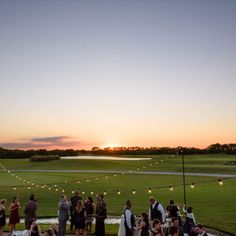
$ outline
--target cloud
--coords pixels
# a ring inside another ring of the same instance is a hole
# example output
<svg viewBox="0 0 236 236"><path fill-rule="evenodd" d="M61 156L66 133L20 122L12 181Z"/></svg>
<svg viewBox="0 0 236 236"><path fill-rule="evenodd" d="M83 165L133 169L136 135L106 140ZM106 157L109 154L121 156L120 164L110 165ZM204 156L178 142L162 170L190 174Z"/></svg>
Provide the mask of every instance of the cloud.
<svg viewBox="0 0 236 236"><path fill-rule="evenodd" d="M71 137L65 136L54 136L50 137L36 138L31 139L31 142L39 142L39 143L41 142L46 143L44 142L49 143L61 143L65 140L63 139L71 139Z"/></svg>
<svg viewBox="0 0 236 236"><path fill-rule="evenodd" d="M75 140L71 137L67 136L50 136L52 137L47 137L33 138L24 142L14 142L0 143L0 147L6 148L9 149L54 149L58 148L59 149L75 148L79 148L79 147L81 144L81 142Z"/></svg>

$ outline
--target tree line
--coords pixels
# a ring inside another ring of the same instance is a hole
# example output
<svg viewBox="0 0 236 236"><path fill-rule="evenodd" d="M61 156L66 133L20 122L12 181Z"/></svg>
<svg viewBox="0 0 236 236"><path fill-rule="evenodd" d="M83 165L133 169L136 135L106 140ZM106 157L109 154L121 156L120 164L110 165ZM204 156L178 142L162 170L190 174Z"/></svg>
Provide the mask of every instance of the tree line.
<svg viewBox="0 0 236 236"><path fill-rule="evenodd" d="M90 150L79 150L69 149L63 150L59 149L51 150L42 149L34 150L5 149L0 146L0 158L5 159L29 158L35 155L58 155L59 157L66 156L92 155L151 155L159 155L164 154L173 155L182 154L186 155L201 154L215 154L219 153L232 154L236 154L236 144L221 144L217 143L211 145L206 148L200 149L201 148L187 147L146 147L147 148L141 147L117 147L109 148L109 147L102 149L98 147L94 147Z"/></svg>

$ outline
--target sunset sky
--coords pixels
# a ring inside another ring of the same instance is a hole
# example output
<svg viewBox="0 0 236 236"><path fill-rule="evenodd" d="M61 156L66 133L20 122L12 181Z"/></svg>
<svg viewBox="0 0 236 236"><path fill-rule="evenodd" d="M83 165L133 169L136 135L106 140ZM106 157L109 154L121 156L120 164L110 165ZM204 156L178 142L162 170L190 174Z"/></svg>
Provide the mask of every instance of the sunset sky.
<svg viewBox="0 0 236 236"><path fill-rule="evenodd" d="M121 1L0 1L0 147L25 149L32 148L68 148L89 149L95 146L103 147L111 145L126 146L186 146L205 147L213 143L236 143L236 1Z"/></svg>

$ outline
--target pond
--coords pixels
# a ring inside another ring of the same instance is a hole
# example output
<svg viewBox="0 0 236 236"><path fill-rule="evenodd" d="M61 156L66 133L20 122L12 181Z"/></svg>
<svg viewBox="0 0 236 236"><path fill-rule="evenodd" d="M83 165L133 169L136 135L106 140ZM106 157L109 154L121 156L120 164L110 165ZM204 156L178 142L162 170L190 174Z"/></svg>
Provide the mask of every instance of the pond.
<svg viewBox="0 0 236 236"><path fill-rule="evenodd" d="M66 160L76 160L74 159L83 160L104 160L121 161L139 161L146 160L150 160L153 158L145 158L129 157L121 157L105 156L67 156L65 157L61 157L61 159Z"/></svg>

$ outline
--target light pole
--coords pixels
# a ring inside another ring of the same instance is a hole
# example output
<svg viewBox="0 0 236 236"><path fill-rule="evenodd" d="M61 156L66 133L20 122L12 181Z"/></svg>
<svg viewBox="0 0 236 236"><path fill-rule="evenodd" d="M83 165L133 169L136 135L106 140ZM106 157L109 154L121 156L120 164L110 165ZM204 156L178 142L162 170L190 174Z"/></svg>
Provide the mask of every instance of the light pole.
<svg viewBox="0 0 236 236"><path fill-rule="evenodd" d="M184 156L183 149L181 149L182 161L182 169L183 179L183 183L184 197L184 203L186 209L186 190L185 186L186 188L185 183L185 167Z"/></svg>

